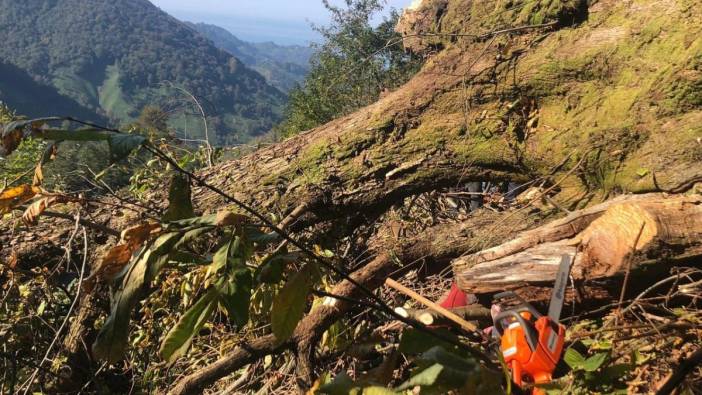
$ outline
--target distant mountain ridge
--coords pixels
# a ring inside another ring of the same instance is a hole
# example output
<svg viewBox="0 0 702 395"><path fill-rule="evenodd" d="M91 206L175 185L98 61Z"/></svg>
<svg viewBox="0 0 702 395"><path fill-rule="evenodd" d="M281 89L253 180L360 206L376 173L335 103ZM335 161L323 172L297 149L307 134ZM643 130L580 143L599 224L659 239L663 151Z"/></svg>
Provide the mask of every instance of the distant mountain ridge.
<svg viewBox="0 0 702 395"><path fill-rule="evenodd" d="M310 59L315 51L313 47L297 45L279 45L272 42L254 43L243 41L224 28L210 24L185 22L190 26L212 42L219 48L225 50L239 59L246 65L257 71L265 77L269 83L282 91L287 92L297 84L302 82L310 70Z"/></svg>
<svg viewBox="0 0 702 395"><path fill-rule="evenodd" d="M220 143L236 142L267 132L280 118L285 97L281 91L268 84L260 74L248 68L231 54L218 48L207 39L145 0L0 0L0 41L0 58L24 71L40 84L52 87L60 94L100 115L121 122L134 120L146 104L172 98L178 94L161 86L164 81L170 81L191 91L207 106L213 129L217 130ZM39 110L47 115L55 113L57 108L50 106ZM0 79L8 85L7 77L0 74ZM0 97L12 107L13 101Z"/></svg>

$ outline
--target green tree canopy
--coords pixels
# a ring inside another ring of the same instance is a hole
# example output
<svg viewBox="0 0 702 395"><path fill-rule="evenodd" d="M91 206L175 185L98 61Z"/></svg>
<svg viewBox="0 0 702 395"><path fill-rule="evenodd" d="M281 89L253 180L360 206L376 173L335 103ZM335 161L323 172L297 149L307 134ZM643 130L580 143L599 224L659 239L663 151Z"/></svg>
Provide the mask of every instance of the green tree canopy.
<svg viewBox="0 0 702 395"><path fill-rule="evenodd" d="M324 5L331 15L331 24L325 27L314 26L323 38L323 43L317 46L317 51L312 60L312 69L303 85L291 91L285 120L278 128L280 135L291 135L317 126L376 101L382 92L396 88L406 82L418 69L422 61L403 50L401 37L394 29L401 14L394 10L378 24L373 23L376 17L384 8L384 0L345 0L345 7L335 6L324 0Z"/></svg>

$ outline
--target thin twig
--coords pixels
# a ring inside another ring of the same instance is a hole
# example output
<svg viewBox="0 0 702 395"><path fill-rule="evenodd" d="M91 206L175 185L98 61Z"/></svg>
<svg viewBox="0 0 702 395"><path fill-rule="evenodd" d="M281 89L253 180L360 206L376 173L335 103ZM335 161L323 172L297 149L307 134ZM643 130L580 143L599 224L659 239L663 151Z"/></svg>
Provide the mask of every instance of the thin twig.
<svg viewBox="0 0 702 395"><path fill-rule="evenodd" d="M631 308L647 294L662 285L675 280L679 277L679 274L669 277L658 282L654 284L650 287L645 290L634 299L631 304L621 311L622 316L623 315L632 309Z"/></svg>
<svg viewBox="0 0 702 395"><path fill-rule="evenodd" d="M700 348L689 357L682 362L662 387L657 391L656 395L667 395L672 393L683 381L687 375L695 369L698 365L702 363L702 348Z"/></svg>
<svg viewBox="0 0 702 395"><path fill-rule="evenodd" d="M212 146L210 142L208 125L207 118L206 114L202 106L199 101L192 93L185 89L171 82L167 82L171 87L183 93L189 97L194 103L198 109L203 120L204 126L205 141L206 145L207 155L207 159L208 167L212 167L214 165L213 160L213 150Z"/></svg>
<svg viewBox="0 0 702 395"><path fill-rule="evenodd" d="M78 224L88 228L102 232L111 236L120 237L122 233L112 228L81 218L80 217ZM47 210L47 211L42 212L42 216L53 218L63 219L68 220L73 220L76 218L68 214L60 213ZM15 210L24 212L28 208L25 206L15 208Z"/></svg>

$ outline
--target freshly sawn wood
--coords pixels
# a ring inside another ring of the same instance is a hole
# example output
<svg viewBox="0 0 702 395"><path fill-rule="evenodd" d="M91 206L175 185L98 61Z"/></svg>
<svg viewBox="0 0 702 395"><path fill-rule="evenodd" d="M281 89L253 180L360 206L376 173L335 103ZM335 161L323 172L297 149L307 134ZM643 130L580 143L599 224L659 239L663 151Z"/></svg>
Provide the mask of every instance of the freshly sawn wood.
<svg viewBox="0 0 702 395"><path fill-rule="evenodd" d="M670 196L666 194L649 194L634 196L624 196L591 208L575 212L563 219L521 234L513 240L496 247L454 260L453 267L458 284L464 291L474 293L489 293L529 286L553 283L561 255L567 254L574 258L572 275L575 280L589 280L612 277L623 273L630 258L633 271L651 262L664 262L702 256L702 196L697 194L688 196Z"/></svg>

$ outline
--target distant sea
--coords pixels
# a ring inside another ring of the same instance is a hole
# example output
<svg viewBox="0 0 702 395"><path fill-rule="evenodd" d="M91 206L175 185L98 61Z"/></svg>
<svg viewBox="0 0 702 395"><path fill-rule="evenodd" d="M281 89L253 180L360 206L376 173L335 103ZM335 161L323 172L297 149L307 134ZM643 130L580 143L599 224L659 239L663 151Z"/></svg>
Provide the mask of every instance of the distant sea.
<svg viewBox="0 0 702 395"><path fill-rule="evenodd" d="M320 42L320 36L311 28L311 22L268 19L264 18L245 18L245 17L187 11L172 11L171 9L170 13L175 17L181 20L193 22L202 22L216 25L226 29L242 40L252 42L266 42L271 41L283 45L308 45L312 42Z"/></svg>

